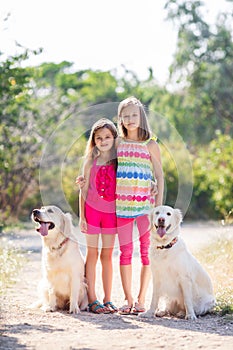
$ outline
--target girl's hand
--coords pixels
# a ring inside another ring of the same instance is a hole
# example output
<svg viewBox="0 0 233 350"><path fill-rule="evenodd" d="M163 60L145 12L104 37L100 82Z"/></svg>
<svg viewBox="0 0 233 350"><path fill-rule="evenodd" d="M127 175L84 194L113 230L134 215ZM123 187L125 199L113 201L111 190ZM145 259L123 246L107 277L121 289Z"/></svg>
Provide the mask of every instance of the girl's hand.
<svg viewBox="0 0 233 350"><path fill-rule="evenodd" d="M158 194L158 190L157 181L151 181L151 193L150 191L152 197L153 196L154 196Z"/></svg>
<svg viewBox="0 0 233 350"><path fill-rule="evenodd" d="M79 185L79 189L82 189L84 186L86 181L83 175L79 175L76 179L75 183L78 185Z"/></svg>
<svg viewBox="0 0 233 350"><path fill-rule="evenodd" d="M81 232L86 233L87 233L87 223L85 219L80 219L79 225L80 227Z"/></svg>

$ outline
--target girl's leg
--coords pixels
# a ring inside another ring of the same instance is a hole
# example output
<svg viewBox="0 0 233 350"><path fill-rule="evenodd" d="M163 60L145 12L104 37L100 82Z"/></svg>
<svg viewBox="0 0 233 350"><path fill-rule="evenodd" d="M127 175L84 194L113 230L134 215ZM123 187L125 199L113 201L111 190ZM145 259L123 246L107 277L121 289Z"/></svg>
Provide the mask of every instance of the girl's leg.
<svg viewBox="0 0 233 350"><path fill-rule="evenodd" d="M129 313L133 304L132 287L132 265L133 243L133 227L134 219L127 219L117 218L118 235L120 247L120 271L123 290L125 295L125 299L127 302Z"/></svg>
<svg viewBox="0 0 233 350"><path fill-rule="evenodd" d="M150 280L151 274L150 266L148 265L143 265L141 266L140 283L140 287L138 297L138 306L139 310L140 308L144 309L146 294ZM141 310L143 311L145 310Z"/></svg>
<svg viewBox="0 0 233 350"><path fill-rule="evenodd" d="M111 301L112 283L113 275L113 271L112 256L115 239L115 234L103 234L101 235L102 239L102 246L100 258L102 266L102 280L103 284L104 296L103 302L105 303Z"/></svg>
<svg viewBox="0 0 233 350"><path fill-rule="evenodd" d="M136 219L140 237L139 236L140 244L140 252L142 265L141 269L140 280L140 287L138 297L138 308L139 310L144 308L146 294L150 280L151 274L151 272L149 264L149 256L150 234L150 222L148 214L143 216L141 216Z"/></svg>
<svg viewBox="0 0 233 350"><path fill-rule="evenodd" d="M88 299L89 303L92 303L97 299L95 290L96 274L96 266L98 258L98 245L99 235L95 234L86 234L87 251L85 267L85 273L88 285Z"/></svg>
<svg viewBox="0 0 233 350"><path fill-rule="evenodd" d="M132 266L131 264L129 265L120 265L120 272L122 285L125 297L125 299L127 302L127 306L131 309L133 305L132 286ZM126 308L124 307L123 307L124 309ZM130 310L129 311L130 313Z"/></svg>
<svg viewBox="0 0 233 350"><path fill-rule="evenodd" d="M87 248L87 252L85 268L86 277L88 285L88 296L89 308L92 312L100 314L101 313L109 313L110 311L108 307L106 307L100 303L97 299L95 288L96 278L96 266L98 258L98 246L99 234L92 234L90 235L86 234Z"/></svg>

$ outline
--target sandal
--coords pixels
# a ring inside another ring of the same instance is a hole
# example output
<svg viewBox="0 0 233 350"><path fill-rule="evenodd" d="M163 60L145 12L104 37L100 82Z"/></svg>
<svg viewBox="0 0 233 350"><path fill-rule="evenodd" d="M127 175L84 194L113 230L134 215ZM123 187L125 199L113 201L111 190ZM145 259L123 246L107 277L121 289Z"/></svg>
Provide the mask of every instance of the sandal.
<svg viewBox="0 0 233 350"><path fill-rule="evenodd" d="M99 314L103 313L106 314L112 312L107 307L102 304L97 300L96 300L92 303L88 304L89 312L96 313L94 314Z"/></svg>
<svg viewBox="0 0 233 350"><path fill-rule="evenodd" d="M137 302L135 302L135 304L133 308L132 312L134 315L138 315L138 314L146 311L145 308L146 307L140 306L141 305Z"/></svg>
<svg viewBox="0 0 233 350"><path fill-rule="evenodd" d="M116 306L115 307L111 301L107 301L109 302L105 302L103 305L107 307L108 307L108 308L112 314L113 313L118 312L118 308Z"/></svg>
<svg viewBox="0 0 233 350"><path fill-rule="evenodd" d="M129 305L125 305L123 306L119 309L119 313L122 315L127 315L131 314L132 308L133 307Z"/></svg>

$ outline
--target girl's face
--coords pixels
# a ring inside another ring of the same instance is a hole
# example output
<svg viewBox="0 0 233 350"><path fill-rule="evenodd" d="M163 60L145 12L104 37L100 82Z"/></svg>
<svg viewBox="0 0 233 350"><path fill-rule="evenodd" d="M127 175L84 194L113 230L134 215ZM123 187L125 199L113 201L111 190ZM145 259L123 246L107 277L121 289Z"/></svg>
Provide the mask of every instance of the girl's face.
<svg viewBox="0 0 233 350"><path fill-rule="evenodd" d="M121 117L124 127L128 130L132 131L139 128L140 124L140 110L138 106L134 105L130 105L125 107L124 107L122 111L121 112Z"/></svg>
<svg viewBox="0 0 233 350"><path fill-rule="evenodd" d="M108 128L104 127L105 128L98 129L95 133L94 138L94 142L99 151L102 152L110 151L113 146L114 142L114 138L112 133L111 132Z"/></svg>

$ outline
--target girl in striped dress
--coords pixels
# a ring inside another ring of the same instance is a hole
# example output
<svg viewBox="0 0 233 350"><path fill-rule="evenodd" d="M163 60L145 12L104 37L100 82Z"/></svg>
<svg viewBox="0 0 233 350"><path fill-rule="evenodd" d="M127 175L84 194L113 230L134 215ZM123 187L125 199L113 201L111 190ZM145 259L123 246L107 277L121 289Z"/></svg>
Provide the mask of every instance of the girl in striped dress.
<svg viewBox="0 0 233 350"><path fill-rule="evenodd" d="M129 97L120 103L118 109L118 126L121 137L117 140L117 155L118 163L116 184L116 205L117 227L120 249L120 271L123 288L125 296L126 304L120 308L120 314L128 314L132 313L137 314L145 311L145 298L150 276L150 272L148 252L150 241L150 227L149 214L153 206L162 205L163 199L164 180L161 161L160 150L157 142L151 137L151 133L145 111L141 102L134 97ZM132 266L133 244L133 226L136 221L139 235L141 263L140 286L139 293L135 302L132 293ZM151 195L151 185L152 181L157 181L157 187L158 191L155 197Z"/></svg>

